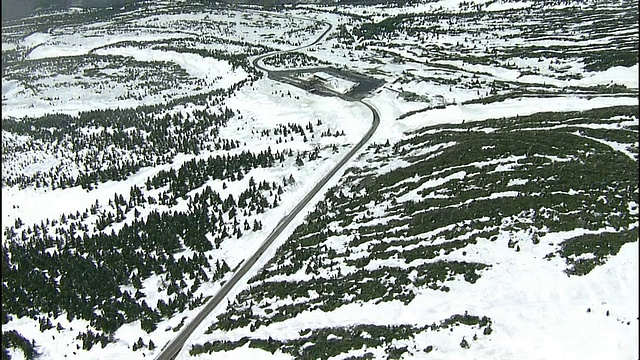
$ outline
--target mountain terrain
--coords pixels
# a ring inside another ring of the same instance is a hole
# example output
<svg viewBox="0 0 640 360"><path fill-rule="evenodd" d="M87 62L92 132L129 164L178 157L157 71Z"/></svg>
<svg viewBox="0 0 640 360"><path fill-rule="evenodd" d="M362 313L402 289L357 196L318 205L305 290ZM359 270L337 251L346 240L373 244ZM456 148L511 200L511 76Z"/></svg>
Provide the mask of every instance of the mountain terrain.
<svg viewBox="0 0 640 360"><path fill-rule="evenodd" d="M2 23L2 359L207 358L360 359L549 359L638 359L638 175L638 3L630 1L467 1L445 0L398 3L340 2L273 4L138 1L109 7L76 6L42 11ZM184 337L176 353L167 353L182 333ZM206 305L218 295L224 299L210 310Z"/></svg>

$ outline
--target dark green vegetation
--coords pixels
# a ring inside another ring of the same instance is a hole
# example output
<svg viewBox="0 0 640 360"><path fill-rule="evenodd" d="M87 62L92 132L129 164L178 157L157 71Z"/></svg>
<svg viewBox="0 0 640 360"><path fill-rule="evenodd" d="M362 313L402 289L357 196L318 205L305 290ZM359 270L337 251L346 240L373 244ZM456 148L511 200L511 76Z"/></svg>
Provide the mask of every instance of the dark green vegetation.
<svg viewBox="0 0 640 360"><path fill-rule="evenodd" d="M317 141L312 127L291 123L266 126L255 133L241 113L224 105L240 89L250 87L264 75L249 64L248 57L273 50L270 45L297 46L298 35L312 36L326 26L320 22L275 18L263 14L235 11L213 4L155 6L150 3L130 8L121 14L99 9L74 14L49 14L3 24L3 79L20 90L17 96L2 101L18 108L32 100L31 108L54 113L57 105L72 101L114 102L109 110L93 110L71 115L57 113L19 118L2 117L2 187L41 192L82 187L90 197L105 184L140 179L144 181L113 194L112 198L30 224L19 218L3 229L2 264L2 324L10 327L15 319L30 318L42 332L72 334L74 349L90 350L99 344L102 348L119 339L114 336L122 325L138 322L147 334L156 330L160 322L202 305L209 297L200 287L206 283L220 284L230 271L222 244L263 229L263 214L282 203L282 197L295 181L294 176L257 181L247 174L253 170L317 161L337 146L323 138L326 148L294 153L286 143ZM74 36L94 48L64 56L43 55L37 38ZM17 332L5 332L2 349L19 348L31 359L37 346ZM189 62L207 61L223 75L199 77L188 71ZM234 136L274 140L279 150L249 148ZM284 29L287 36L281 39L267 32L255 44L244 41L248 33L257 29ZM339 137L338 131L317 121L318 137ZM130 345L135 350L152 350L156 346L147 336ZM89 325L76 330L61 318L86 320ZM179 59L187 58L186 63L167 61L161 54L177 54ZM147 61L135 58L140 51L160 55ZM120 41L92 41L103 36L124 38ZM226 70L235 72L235 83L223 78ZM229 129L229 121L243 122L242 129ZM185 318L173 331L184 326Z"/></svg>
<svg viewBox="0 0 640 360"><path fill-rule="evenodd" d="M2 360L10 359L10 355L7 349L12 348L17 348L21 350L27 360L31 360L35 358L38 354L34 347L34 343L25 338L14 330L2 331Z"/></svg>
<svg viewBox="0 0 640 360"><path fill-rule="evenodd" d="M79 186L89 190L111 180L123 180L145 167L153 167L170 163L177 154L199 155L203 151L236 150L241 144L236 140L219 137L219 132L235 114L232 110L219 104L237 89L252 82L242 81L230 89L187 98L169 103L167 107L175 107L187 103L204 105L205 109L188 114L177 112L172 115L167 114L165 106L142 106L135 109L117 110L100 110L81 113L77 116L54 114L32 119L2 119L3 131L20 137L3 142L2 162L13 167L3 173L3 186L31 187L52 189ZM159 188L172 182L173 201L209 179L239 180L251 169L259 167L269 167L294 155L291 151L273 152L269 149L255 154L246 150L234 155L211 156L200 161L192 160L185 162L178 170L162 171L147 182L147 189ZM49 154L60 154L57 164L48 170L25 174L21 167L29 166L31 162L21 163L33 151ZM289 124L261 133L263 137L279 136L279 142L285 142L295 135L307 140L307 131L297 124ZM313 159L314 153L303 154Z"/></svg>
<svg viewBox="0 0 640 360"><path fill-rule="evenodd" d="M77 186L89 189L109 180L123 180L143 167L154 166L168 163L177 153L196 154L205 149L229 149L237 147L236 141L216 138L220 127L224 127L235 112L217 105L236 88L234 88L200 96L200 101L208 105L206 109L189 116L179 113L168 115L164 106L147 106L123 110L103 110L84 112L76 116L54 114L32 119L2 119L2 130L20 136L24 140L3 142L2 162L7 163L20 160L25 153L36 151L52 154L63 154L58 164L49 170L27 175L17 167L3 173L3 186L62 188Z"/></svg>
<svg viewBox="0 0 640 360"><path fill-rule="evenodd" d="M24 224L19 218L3 232L6 240L2 248L3 324L9 323L12 316L27 317L41 321L41 331L53 328L50 320L65 314L69 321L78 318L88 320L93 328L77 335L86 351L99 342L103 348L113 340L113 334L123 324L140 320L143 331L152 332L159 322L187 309L193 309L207 301L202 295L194 295L202 283L220 280L231 268L224 262L203 254L219 247L223 241L241 237L244 232L261 230L263 226L258 215L279 204L283 193L295 181L292 176L277 183L249 179L247 188L237 196L229 195L224 198L205 183L213 180L236 181L242 179L251 169L272 167L286 160L293 162L294 152L272 152L268 149L257 153L246 151L185 161L178 167L160 171L148 178L143 189L133 185L126 195L115 193L106 206L97 202L89 208L31 225ZM155 165L170 161L177 153L176 145L186 153L198 153L189 145L179 146L180 142L210 142L211 149L224 151L237 149L239 142L218 138L217 132L233 114L230 110L221 110L219 115L196 111L195 117L158 117L152 122L143 119L153 118L154 107L146 109L152 113L127 111L101 111L81 114L77 117L53 115L38 119L19 121L6 120L3 131L39 139L42 143L64 148L67 141L81 153L103 149L89 146L110 139L113 144L136 150L147 148L150 155L167 151ZM114 169L123 169L125 178L133 171L129 168L116 165L96 172L89 182L82 173L67 186L86 185L88 189L110 179ZM272 130L265 130L261 136L305 137L305 129L297 124L280 125ZM153 276L159 276L157 292L166 292L166 299L148 305L146 297L154 284L142 285ZM119 130L83 137L78 124L84 128L101 126ZM147 141L154 133L155 141L133 143L127 136L145 131L123 129L148 129ZM103 167L107 157L102 157L102 162L88 157L76 161ZM16 155L29 147L11 146L5 156ZM22 186L37 186L38 180L22 178ZM298 159L313 160L318 153L297 154ZM198 100L210 105L219 98L212 96ZM180 201L185 202L187 210L171 210ZM147 210L157 205L167 207L169 211ZM171 133L183 140L171 144ZM120 141L114 141L113 133L121 134ZM122 157L112 156L113 162L123 161ZM104 279L97 287L94 279Z"/></svg>
<svg viewBox="0 0 640 360"><path fill-rule="evenodd" d="M249 347L261 349L273 353L278 350L291 355L297 359L326 359L354 349L365 349L363 357L367 358L373 354L367 355L366 348L382 347L389 356L389 359L399 359L403 353L408 352L408 348L392 344L400 340L412 339L418 334L438 331L462 325L477 329L480 334L487 335L491 334L491 320L486 317L479 317L466 314L462 315L456 314L438 324L434 324L417 327L408 325L388 326L366 325L360 325L349 327L340 327L316 329L307 329L300 331L300 338L293 340L279 341L270 338L266 340L244 337L237 341L215 341L195 346L190 350L191 355L221 351L226 351L249 344ZM434 347L430 345L420 350L425 353L431 352Z"/></svg>
<svg viewBox="0 0 640 360"><path fill-rule="evenodd" d="M577 4L559 9L545 9L534 5L529 11L511 10L495 12L486 12L475 9L457 14L402 14L376 22L362 22L352 27L343 24L340 35L346 45L353 42L377 45L379 41L386 41L404 35L420 40L423 45L410 49L408 61L426 60L425 65L441 60L460 60L473 64L497 65L517 69L515 59L537 58L554 59L550 68L557 68L559 76L569 68L563 68L563 59L583 59L586 71L601 71L616 66L634 66L638 61L638 33L630 30L638 27L638 3L631 1L624 1L613 7L599 6L581 7ZM464 40L448 46L439 46L427 40L440 36L463 36ZM516 46L504 43L499 46L494 46L496 42L515 38L522 39ZM589 41L608 39L606 44L596 45ZM575 34L589 34L589 38L581 37L582 42L576 40ZM399 44L390 48L405 49L405 45ZM529 74L539 73L533 68L529 68Z"/></svg>
<svg viewBox="0 0 640 360"><path fill-rule="evenodd" d="M408 305L419 290L449 291L462 281L474 283L492 268L491 255L485 254L482 262L454 260L451 255L464 256L480 243L519 253L522 246L541 246L548 250L548 258L558 255L566 260L568 275L584 275L616 254L624 243L638 241L638 107L629 106L563 113L540 113L529 116L423 128L393 146L373 145L364 157L366 166L349 169L340 182L315 209L269 262L208 329L210 334L246 327L253 331L262 326L295 318L303 312L318 310L329 312L351 303L401 301ZM358 343L356 335L345 336L337 333L338 338L329 343L300 333L300 338L279 342L250 337L226 342L215 341L195 346L191 353L219 351L246 344L272 352L278 349L304 359L308 356L324 358L365 346L378 347L383 343ZM541 243L544 236L579 229L577 235L558 244ZM320 328L311 332L325 340L327 331L334 333L336 329ZM412 336L424 329L405 326L402 331ZM391 339L399 328L387 330ZM464 339L460 346L469 348L469 340Z"/></svg>
<svg viewBox="0 0 640 360"><path fill-rule="evenodd" d="M200 11L212 10L232 17L236 14L222 3L183 4L158 8L149 3L140 2L129 4L122 8L94 8L78 13L49 12L40 16L3 22L2 42L16 44L15 48L2 50L2 69L3 79L19 79L23 76L29 76L28 69L34 67L42 71L50 71L50 75L63 74L71 69L80 69L87 66L96 66L113 61L112 66L116 66L128 73L153 69L155 61L122 63L123 58L106 55L72 56L59 59L64 65L57 62L47 65L48 60L28 60L28 55L33 49L20 43L23 38L36 32L47 33L53 28L62 33L89 35L94 31L89 25L96 22L104 22L100 28L99 34L126 35L130 30L143 29L148 31L162 33L166 31L165 26L139 23L140 19L152 16L182 14L192 11ZM157 40L121 41L94 50L129 46L157 50L168 50L198 54L206 57L228 61L235 66L242 66L248 73L256 70L245 61L248 56L271 50L268 46L251 43L220 34L212 34L211 28L230 28L226 21L206 18L201 21L189 20L175 21L171 24L172 36ZM212 46L226 46L226 51L212 50ZM117 77L122 81L127 76ZM312 23L313 28L319 25ZM197 38L192 35L199 34Z"/></svg>
<svg viewBox="0 0 640 360"><path fill-rule="evenodd" d="M559 94L606 94L613 96L637 94L637 86L608 83L592 84L585 80L597 72L607 71L615 67L630 67L638 64L638 3L634 1L586 3L569 1L556 8L559 2L530 3L525 8L499 11L489 10L493 1L480 4L461 2L457 11L439 11L402 14L382 18L341 15L347 18L329 38L336 40L322 55L337 53L359 62L372 73L384 75L393 80L393 87L404 100L425 103L425 110L453 103L492 103L511 98L553 96ZM397 68L405 68L400 75Z"/></svg>
<svg viewBox="0 0 640 360"><path fill-rule="evenodd" d="M325 65L330 64L326 61L322 61L314 57L301 52L286 52L288 53L279 54L269 57L264 60L264 64L275 67L278 67L286 69L305 67L313 67Z"/></svg>
<svg viewBox="0 0 640 360"><path fill-rule="evenodd" d="M176 64L164 61L138 61L130 57L111 55L101 55L91 54L87 55L17 61L8 61L3 66L3 79L8 80L16 80L27 85L33 92L40 92L46 88L45 81L53 77L66 76L70 79L73 75L73 81L57 83L57 87L72 86L80 77L84 77L83 87L88 88L93 88L101 91L118 86L123 83L131 83L128 96L122 98L138 98L151 95L161 94L172 89L177 89L193 82L185 70ZM133 86L134 81L141 77L148 80Z"/></svg>
<svg viewBox="0 0 640 360"><path fill-rule="evenodd" d="M285 185L250 182L250 186L237 200L231 195L224 200L208 186L188 201L188 211L159 212L153 211L143 218L139 213L149 201L142 196L142 191L134 186L128 199L116 194L108 207L93 206L83 213L62 215L60 220L47 221L32 227L23 225L18 219L15 225L5 230L7 242L2 249L2 278L3 324L10 320L9 314L19 317L26 316L46 322L43 331L52 327L50 319L66 313L67 320L78 318L88 320L97 333L88 333L82 337L84 349L90 349L94 342L101 342L103 347L112 340L111 335L123 324L141 319L142 329L148 332L155 330L158 322L186 309L192 309L204 303L205 298L193 295L204 282L220 280L230 269L226 263L206 258L202 253L218 247L224 240L241 236L243 232L260 230L263 226L257 220L250 224L247 218L275 205ZM155 291L142 283L154 275L160 275L158 292L166 292L169 301L160 300L155 304L146 304L147 291ZM171 178L170 188L177 188L178 179ZM170 190L161 201L174 197ZM119 232L114 230L114 225L121 225ZM244 224L237 219L243 214ZM95 279L103 279L97 287ZM95 225L97 232L88 231ZM96 222L92 225L86 224L92 220ZM216 234L211 239L207 234Z"/></svg>
<svg viewBox="0 0 640 360"><path fill-rule="evenodd" d="M568 275L584 275L588 273L597 266L603 264L607 258L618 253L622 245L631 242L638 241L638 229L637 227L627 231L617 232L607 232L595 234L588 234L569 239L560 244L561 249L555 253L547 255L547 258L551 258L557 254L566 259L568 267L566 271ZM584 258L575 258L585 254L589 257Z"/></svg>
<svg viewBox="0 0 640 360"><path fill-rule="evenodd" d="M216 252L226 244L263 227L260 215L279 204L294 179L251 181L234 196L214 190L210 184L238 182L252 170L293 164L303 166L319 157L319 148L309 153L248 149L237 139L220 136L230 121L243 115L223 104L238 88L251 86L262 75L249 65L248 57L278 48L298 46L323 30L320 22L302 21L196 3L156 7L152 2L133 6L120 13L105 9L75 14L54 14L3 25L2 78L21 91L17 106L50 107L81 99L60 99L66 94L89 94L85 100L110 98L128 107L141 101L143 107L3 120L3 186L47 191L80 186L90 194L110 181L123 181L157 167L145 181L99 203L29 225L18 219L5 229L2 251L3 325L25 316L42 332L71 332L78 350L109 346L120 326L138 321L148 334L162 321L204 304L203 283L219 284L231 268ZM620 107L577 113L555 113L422 129L396 145L373 145L365 156L368 165L351 169L268 264L209 329L211 336L233 329L263 330L310 311L329 312L366 303L415 304L419 292L447 292L480 281L495 268L490 256L466 256L481 246L494 246L511 254L543 248L548 260L565 264L569 276L583 276L618 253L625 243L638 241L637 107ZM580 80L587 72L637 64L638 3L625 1L591 7L542 8L489 12L462 2L460 14L431 13L394 16L375 23L367 16L348 16L332 39L331 58L357 59L364 52L378 72L396 78L400 85L425 81L465 95L467 102L489 103L511 98L598 94L613 96L638 93L621 85L562 86L564 80ZM372 358L375 347L396 359L407 353L438 351L438 343L419 349L393 344L394 339L417 342L416 335L443 330L446 324L476 326L483 335L491 335L490 319L458 314L440 324L385 326L367 324L302 330L299 337L276 340L255 336L195 345L192 354L209 353L246 345L270 352L281 351L300 358L325 358L362 348L353 358ZM22 39L35 32L54 36L125 36L126 41L101 43L86 54L36 60L40 47ZM221 90L220 77L198 78L177 63L162 60L160 54L223 62L246 78ZM266 64L292 66L326 64L327 58L315 53L322 44L311 49L266 59ZM313 132L310 122L307 128L292 124L262 131L257 137L276 137L278 145ZM3 349L20 348L30 359L39 346L14 330L3 333ZM531 82L531 78L499 79L487 67L518 72L520 77L541 75L553 78L553 84ZM423 102L428 108L445 105L418 90L399 90L400 98ZM133 351L151 350L156 346L146 335L131 344ZM85 319L90 326L76 331L55 321ZM572 230L575 234L552 245L545 236ZM140 49L158 55L159 60L139 60ZM459 347L473 348L472 339L463 337ZM183 321L166 331L179 331L187 320ZM161 300L150 302L150 293L158 293Z"/></svg>
<svg viewBox="0 0 640 360"><path fill-rule="evenodd" d="M425 38L441 35L460 35L474 37L478 39L471 42L457 43L457 48L419 48L428 51L430 60L450 59L453 54L450 50L457 50L456 54L466 56L456 58L475 64L491 64L502 65L516 58L537 57L555 59L575 59L584 58L587 71L602 71L614 66L632 66L638 62L637 33L627 32L616 34L620 29L629 29L638 24L638 7L636 2L624 1L615 8L596 7L588 8L569 7L561 9L543 9L535 7L526 12L515 10L496 12L464 12L460 14L421 14L399 15L376 22L363 23L359 26L352 29L351 34L354 39L367 40L377 40L404 34L414 37ZM582 45L576 44L573 34L590 34L588 40L605 39L612 38L614 46L610 43L600 46L586 43ZM525 41L515 46L487 48L492 40L496 40L496 36L507 39L516 37ZM513 29L510 35L500 35L501 31ZM572 31L562 33L569 27ZM468 51L460 51L462 46Z"/></svg>
<svg viewBox="0 0 640 360"><path fill-rule="evenodd" d="M222 77L203 78L187 71L184 64L179 64L161 54L176 52L188 56L186 62L199 62L205 67L217 60L230 65L232 71L240 69L254 79L262 75L247 61L250 56L274 50L273 45L296 46L301 44L292 42L300 35L311 36L325 25L309 21L285 31L286 37L274 36L270 29L276 32L283 28L289 28L294 20L273 19L263 14L251 14L232 10L227 6L218 3L166 5L159 8L150 3L142 3L131 7L131 13L110 9L94 9L74 14L66 13L52 13L37 17L3 23L3 31L2 72L3 83L13 81L22 88L21 94L35 103L48 102L52 107L72 101L82 100L102 102L110 96L121 102L121 107L131 107L131 101L142 101L146 104L159 104L182 97L186 94L208 94L212 88L222 88L218 82ZM85 38L90 48L78 55L76 51L58 56L39 53L42 47L51 47L50 43L27 40L32 36L37 39L51 35ZM259 28L264 41L247 42L247 35ZM171 18L163 21L164 16L192 14L202 15L200 19ZM105 36L124 39L118 41L94 42L93 38ZM140 51L155 56L139 58ZM103 22L97 27L93 26L94 22ZM58 92L56 88L71 90ZM143 36L131 36L134 32Z"/></svg>

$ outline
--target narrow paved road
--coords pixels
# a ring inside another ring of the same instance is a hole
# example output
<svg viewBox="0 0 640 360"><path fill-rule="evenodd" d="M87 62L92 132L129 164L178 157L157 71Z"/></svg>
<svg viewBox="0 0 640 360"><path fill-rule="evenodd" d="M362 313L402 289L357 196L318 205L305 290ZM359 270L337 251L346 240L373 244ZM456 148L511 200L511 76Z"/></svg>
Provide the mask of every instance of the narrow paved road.
<svg viewBox="0 0 640 360"><path fill-rule="evenodd" d="M372 111L373 115L373 121L371 127L360 141L341 159L339 163L326 174L297 205L291 212L282 219L254 254L243 262L241 267L236 271L229 281L226 282L218 292L194 318L194 319L184 326L182 330L174 340L170 342L156 358L158 360L167 360L174 359L182 349L186 341L207 316L220 304L230 291L247 272L253 267L264 252L279 236L291 222L308 204L311 200L344 165L369 141L376 130L380 122L379 114L373 106L361 101L359 101ZM269 71L260 65L259 61L269 56L284 52L297 50L314 45L321 41L331 29L332 25L326 22L322 21L322 23L327 24L328 28L313 42L307 45L289 50L273 52L258 56L252 61L252 65L261 70L269 73Z"/></svg>

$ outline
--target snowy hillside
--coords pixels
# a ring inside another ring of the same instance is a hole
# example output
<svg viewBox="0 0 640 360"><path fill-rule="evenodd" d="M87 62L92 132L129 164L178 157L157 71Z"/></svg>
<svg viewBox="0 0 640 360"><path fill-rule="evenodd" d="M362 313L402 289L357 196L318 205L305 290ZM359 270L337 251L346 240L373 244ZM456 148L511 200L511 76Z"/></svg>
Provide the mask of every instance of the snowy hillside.
<svg viewBox="0 0 640 360"><path fill-rule="evenodd" d="M638 111L636 105L581 112L549 113L471 123L427 127L410 134L392 146L373 145L343 177L262 270L258 272L193 347L192 354L248 347L286 353L303 358L346 356L382 358L390 354L422 359L428 351L430 358L552 358L558 356L568 359L601 357L630 358L637 353L637 254L638 248L637 155L628 151L637 140Z"/></svg>
<svg viewBox="0 0 640 360"><path fill-rule="evenodd" d="M176 358L417 359L638 359L638 182L638 2L625 1L438 1L392 5L312 4L266 8L209 3L135 2L120 8L80 9L52 12L2 23L2 344L5 357L53 359L156 358L185 329L236 274L242 278L188 338ZM267 250L259 250L263 242L327 174L333 174ZM344 165L340 163L371 129L375 131L366 145ZM262 256L245 275L239 270L256 251Z"/></svg>

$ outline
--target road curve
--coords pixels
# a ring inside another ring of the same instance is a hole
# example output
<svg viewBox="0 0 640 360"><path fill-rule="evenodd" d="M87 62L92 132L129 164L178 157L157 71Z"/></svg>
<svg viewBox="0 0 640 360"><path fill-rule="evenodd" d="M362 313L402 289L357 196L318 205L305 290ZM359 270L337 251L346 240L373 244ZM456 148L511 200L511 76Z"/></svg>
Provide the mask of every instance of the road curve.
<svg viewBox="0 0 640 360"><path fill-rule="evenodd" d="M295 51L310 47L317 44L324 39L325 36L330 32L333 27L334 26L330 23L320 20L317 21L324 24L328 26L327 27L319 37L311 43L298 47L286 50L276 51L260 55L254 58L251 62L254 67L265 72L269 73L270 71L259 64L259 61L267 57L283 53Z"/></svg>
<svg viewBox="0 0 640 360"><path fill-rule="evenodd" d="M296 206L293 210L282 219L253 255L246 260L243 264L221 288L218 292L194 318L182 330L162 351L155 359L160 360L170 360L176 357L183 347L186 341L207 316L218 306L231 290L249 270L253 267L264 252L279 236L299 213L308 205L311 200L344 165L356 155L359 151L371 138L379 126L380 116L378 112L372 105L359 101L370 109L373 114L373 121L371 127L363 137L310 191ZM290 51L294 51L314 45L321 41L332 28L330 23L320 21L329 27L314 41L307 45L288 50L273 52L258 56L252 60L252 65L257 68L268 73L269 71L260 65L259 61L269 56Z"/></svg>

